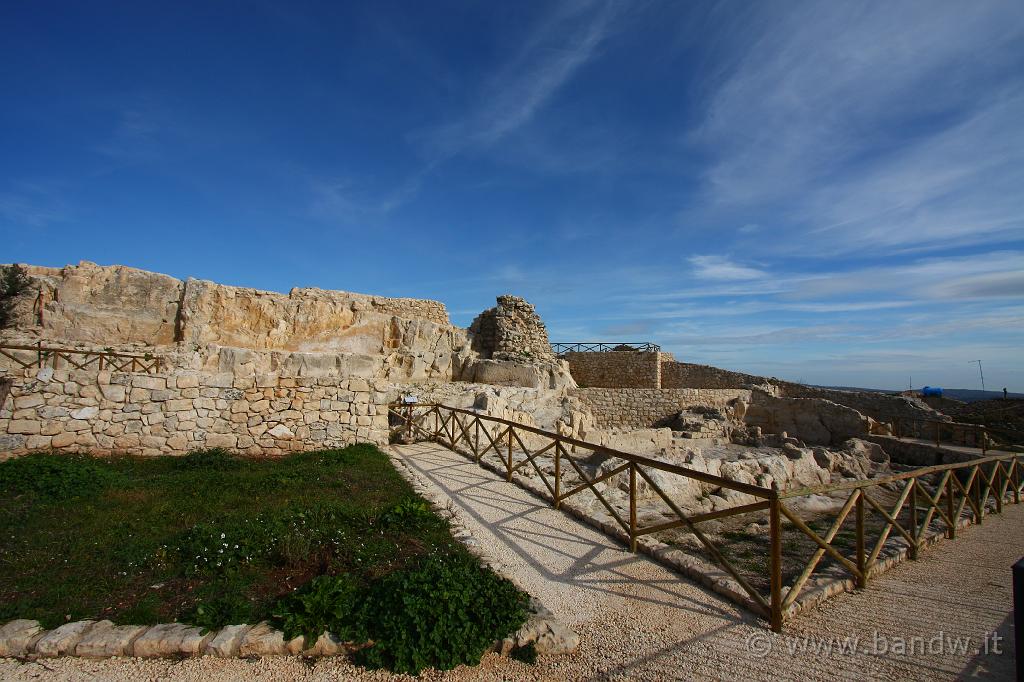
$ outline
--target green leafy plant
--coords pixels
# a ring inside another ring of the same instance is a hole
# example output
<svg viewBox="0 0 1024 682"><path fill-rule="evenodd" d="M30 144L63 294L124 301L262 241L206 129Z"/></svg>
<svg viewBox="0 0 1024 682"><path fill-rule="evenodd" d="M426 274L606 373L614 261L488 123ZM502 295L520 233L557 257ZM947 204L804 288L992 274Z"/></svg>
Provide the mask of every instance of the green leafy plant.
<svg viewBox="0 0 1024 682"><path fill-rule="evenodd" d="M60 501L87 495L94 495L122 479L118 474L95 460L85 456L64 455L60 456L38 453L15 458L0 463L0 491L13 495L30 494L43 501Z"/></svg>
<svg viewBox="0 0 1024 682"><path fill-rule="evenodd" d="M308 642L313 643L324 631L329 631L336 636L344 639L349 637L352 629L351 615L358 602L358 585L348 574L333 576L320 576L315 578L302 589L279 601L274 610L273 619L275 626L280 628L288 640L303 634Z"/></svg>
<svg viewBox="0 0 1024 682"><path fill-rule="evenodd" d="M201 627L203 632L221 628L228 625L253 622L253 604L244 596L242 586L229 582L209 585L185 620L190 623Z"/></svg>
<svg viewBox="0 0 1024 682"><path fill-rule="evenodd" d="M428 502L420 498L414 497L409 497L404 499L382 515L381 520L384 524L391 526L416 526L436 519Z"/></svg>
<svg viewBox="0 0 1024 682"><path fill-rule="evenodd" d="M511 583L478 564L471 556L460 554L430 556L415 567L393 573L375 582L362 602L356 621L358 627L353 633L374 644L356 653L356 661L365 666L415 674L427 667L450 669L460 664L476 665L483 654L495 641L511 634L526 621L527 597Z"/></svg>
<svg viewBox="0 0 1024 682"><path fill-rule="evenodd" d="M26 272L19 264L0 267L0 329L7 328L13 320L13 312L16 298L30 288L30 281Z"/></svg>

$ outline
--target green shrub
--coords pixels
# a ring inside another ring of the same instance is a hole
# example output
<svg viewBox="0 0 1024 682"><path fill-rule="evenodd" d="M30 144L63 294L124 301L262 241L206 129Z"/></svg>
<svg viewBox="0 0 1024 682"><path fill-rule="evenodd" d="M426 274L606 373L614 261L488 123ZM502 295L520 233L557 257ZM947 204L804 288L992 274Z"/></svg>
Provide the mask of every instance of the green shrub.
<svg viewBox="0 0 1024 682"><path fill-rule="evenodd" d="M350 638L352 625L351 615L357 605L358 585L349 575L318 576L299 591L280 600L274 610L274 624L284 632L287 640L304 634L308 643L315 642L322 632L328 631L342 639Z"/></svg>
<svg viewBox="0 0 1024 682"><path fill-rule="evenodd" d="M392 527L415 527L425 523L434 522L436 518L432 511L429 503L417 497L409 497L404 499L382 515L381 520L385 525Z"/></svg>
<svg viewBox="0 0 1024 682"><path fill-rule="evenodd" d="M234 469L241 467L243 463L223 448L211 448L209 449L192 451L183 456L173 459L174 468L178 470L214 470L218 471Z"/></svg>
<svg viewBox="0 0 1024 682"><path fill-rule="evenodd" d="M527 596L508 581L479 565L471 556L461 554L429 557L416 567L392 573L373 584L360 605L353 634L363 641L373 641L374 645L358 651L356 661L370 668L386 668L396 672L417 674L426 667L450 669L460 664L477 665L483 653L496 641L510 635L526 621Z"/></svg>
<svg viewBox="0 0 1024 682"><path fill-rule="evenodd" d="M76 497L95 494L121 480L121 476L96 460L85 456L42 454L30 454L0 463L0 491L13 495L30 494L43 501L61 501Z"/></svg>
<svg viewBox="0 0 1024 682"><path fill-rule="evenodd" d="M185 618L186 622L201 627L204 633L230 625L254 622L254 604L245 597L245 586L235 581L225 581L207 585L192 610Z"/></svg>
<svg viewBox="0 0 1024 682"><path fill-rule="evenodd" d="M7 328L13 320L13 312L16 297L27 291L30 287L30 281L24 268L16 264L0 267L0 329Z"/></svg>

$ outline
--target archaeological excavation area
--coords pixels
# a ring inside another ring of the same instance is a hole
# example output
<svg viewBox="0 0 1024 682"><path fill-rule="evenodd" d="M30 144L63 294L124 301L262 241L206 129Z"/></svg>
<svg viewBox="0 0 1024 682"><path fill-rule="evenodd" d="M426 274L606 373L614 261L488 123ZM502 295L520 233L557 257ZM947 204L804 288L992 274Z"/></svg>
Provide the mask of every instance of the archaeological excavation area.
<svg viewBox="0 0 1024 682"><path fill-rule="evenodd" d="M889 567L956 536L961 529L1019 500L1022 480L1019 451L975 425L958 423L918 397L826 389L683 362L651 343L580 343L562 338L554 345L532 304L505 294L464 329L451 324L443 303L312 289L273 293L84 262L63 268L28 267L32 288L16 302L16 323L0 335L0 458L40 451L102 455L179 455L212 447L259 458L365 443L401 450L428 441L475 462L622 542L623 551L642 552L754 613L774 628L831 595L863 586Z"/></svg>

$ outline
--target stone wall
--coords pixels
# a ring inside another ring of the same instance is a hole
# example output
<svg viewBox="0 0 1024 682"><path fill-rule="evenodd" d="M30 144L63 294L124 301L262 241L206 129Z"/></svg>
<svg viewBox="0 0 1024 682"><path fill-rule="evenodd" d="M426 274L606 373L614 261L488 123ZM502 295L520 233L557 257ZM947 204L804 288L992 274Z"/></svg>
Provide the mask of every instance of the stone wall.
<svg viewBox="0 0 1024 682"><path fill-rule="evenodd" d="M227 373L178 372L158 375L43 369L10 376L14 381L10 397L0 413L0 456L10 456L33 450L151 455L178 454L205 447L222 447L256 456L349 445L356 442L387 443L387 385L361 378L320 377L282 377L276 374L242 377Z"/></svg>
<svg viewBox="0 0 1024 682"><path fill-rule="evenodd" d="M756 389L741 416L744 425L761 427L763 432L788 435L812 445L840 445L851 438L866 438L870 432L867 418L855 409L823 399L777 397Z"/></svg>
<svg viewBox="0 0 1024 682"><path fill-rule="evenodd" d="M810 386L781 380L771 377L765 377L730 371L709 366L677 362L663 362L661 369L662 388L713 388L770 387L770 392L782 397L825 400L852 408L878 421L888 422L895 418L908 419L945 419L945 417L921 401L913 398L866 391L851 391Z"/></svg>
<svg viewBox="0 0 1024 682"><path fill-rule="evenodd" d="M570 395L580 398L593 415L595 426L602 429L613 428L628 428L641 429L662 426L680 411L696 407L713 408L725 412L733 401L749 402L752 391L741 389L658 389L624 388L581 388L570 391Z"/></svg>
<svg viewBox="0 0 1024 682"><path fill-rule="evenodd" d="M473 349L484 359L507 360L519 360L526 359L545 362L555 361L555 356L551 348L545 325L537 314L533 305L519 297L509 295L497 296L497 306L483 312L475 318L469 329Z"/></svg>
<svg viewBox="0 0 1024 682"><path fill-rule="evenodd" d="M567 352L564 357L568 361L570 373L577 384L582 387L603 388L642 388L653 389L664 388L662 373L662 361L664 354L657 352L618 351L606 352Z"/></svg>
<svg viewBox="0 0 1024 682"><path fill-rule="evenodd" d="M780 391L785 397L802 398L816 398L841 404L852 408L880 422L890 422L895 418L906 420L920 419L931 420L948 420L949 418L930 407L921 401L910 397L871 392L850 391L822 388L780 381Z"/></svg>
<svg viewBox="0 0 1024 682"><path fill-rule="evenodd" d="M730 371L710 366L680 362L671 361L661 363L661 388L716 388L720 389L737 388L754 385L762 385L769 381L776 382L778 380Z"/></svg>

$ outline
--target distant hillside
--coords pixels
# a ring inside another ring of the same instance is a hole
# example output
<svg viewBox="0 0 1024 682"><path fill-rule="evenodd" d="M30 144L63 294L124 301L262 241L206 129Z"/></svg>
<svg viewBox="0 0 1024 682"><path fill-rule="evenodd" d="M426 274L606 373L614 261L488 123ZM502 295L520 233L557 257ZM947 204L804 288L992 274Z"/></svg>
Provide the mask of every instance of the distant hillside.
<svg viewBox="0 0 1024 682"><path fill-rule="evenodd" d="M1002 399L1003 395L1002 391L984 391L973 389L967 389L943 388L943 396L964 402L974 402L982 400ZM825 386L821 388L829 388L839 390L874 392L889 394L897 394L901 391L879 389L842 386ZM1007 397L1018 399L1024 398L1024 394L1020 393L1009 392Z"/></svg>

